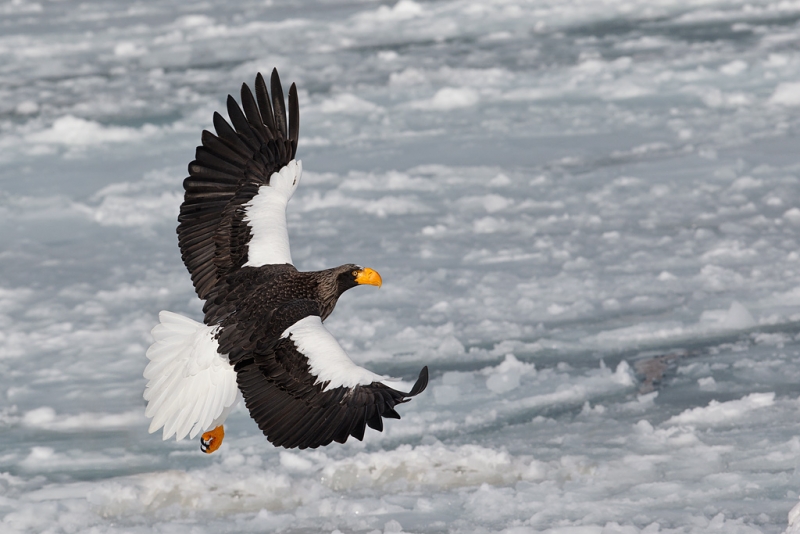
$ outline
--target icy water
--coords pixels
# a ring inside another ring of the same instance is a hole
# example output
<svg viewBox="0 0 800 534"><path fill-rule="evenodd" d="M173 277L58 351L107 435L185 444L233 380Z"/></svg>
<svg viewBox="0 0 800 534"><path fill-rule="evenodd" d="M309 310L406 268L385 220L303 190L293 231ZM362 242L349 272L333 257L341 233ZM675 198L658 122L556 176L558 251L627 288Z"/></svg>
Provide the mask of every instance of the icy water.
<svg viewBox="0 0 800 534"><path fill-rule="evenodd" d="M352 532L618 534L799 532L787 519L800 494L800 59L800 1L500 0L265 2L32 2L0 2L0 531L12 533ZM162 308L200 318L200 306L180 259L174 230L186 167L214 110L223 110L225 96L274 66L300 89L301 137L298 153L307 172L288 210L293 257L302 270L355 262L380 271L385 286L349 291L327 324L355 360L375 371L410 380L427 364L433 377L426 393L400 408L403 420L388 422L386 432L315 451L278 450L269 445L242 408L232 415L222 450L203 456L196 441L166 441L147 432L142 395L149 332Z"/></svg>

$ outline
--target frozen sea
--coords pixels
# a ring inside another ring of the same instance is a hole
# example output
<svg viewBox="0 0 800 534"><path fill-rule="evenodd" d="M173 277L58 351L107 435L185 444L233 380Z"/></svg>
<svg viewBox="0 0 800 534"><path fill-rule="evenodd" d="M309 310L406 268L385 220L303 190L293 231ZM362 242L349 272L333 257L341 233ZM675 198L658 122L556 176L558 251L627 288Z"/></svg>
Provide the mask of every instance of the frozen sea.
<svg viewBox="0 0 800 534"><path fill-rule="evenodd" d="M799 533L800 462L800 1L520 0L137 1L0 1L0 529L4 533L493 533L524 534ZM295 264L309 270L353 262L378 269L385 286L348 292L327 324L355 360L375 371L411 380L424 364L432 370L428 391L399 408L403 418L359 441L308 451L277 449L268 444L242 407L232 415L222 450L206 457L196 441L165 441L148 433L142 396L149 332L162 308L200 318L200 305L178 253L175 228L187 163L226 95L274 67L300 90L301 136L298 153L306 171L288 213Z"/></svg>

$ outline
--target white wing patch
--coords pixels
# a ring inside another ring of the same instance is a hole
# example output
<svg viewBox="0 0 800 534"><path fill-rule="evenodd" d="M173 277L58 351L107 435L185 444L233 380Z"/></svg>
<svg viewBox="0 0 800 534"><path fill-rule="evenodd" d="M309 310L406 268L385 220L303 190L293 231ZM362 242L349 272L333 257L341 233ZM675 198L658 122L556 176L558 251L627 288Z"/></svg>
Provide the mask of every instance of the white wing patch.
<svg viewBox="0 0 800 534"><path fill-rule="evenodd" d="M307 358L311 372L316 378L315 385L320 383L329 382L324 391L339 387L353 388L357 385L365 385L388 380L388 377L375 374L355 364L348 356L333 336L324 326L319 316L308 316L295 323L284 331L281 337L291 339L299 351Z"/></svg>
<svg viewBox="0 0 800 534"><path fill-rule="evenodd" d="M162 311L159 315L160 323L151 331L155 341L145 353L150 360L143 374L148 381L143 397L149 402L144 415L153 418L148 432L153 433L163 426L163 439L167 439L173 435L179 440L189 434L192 439L198 434L214 428L222 423L240 398L235 372L226 357L217 353L218 342L214 337L217 327L209 327L178 314Z"/></svg>
<svg viewBox="0 0 800 534"><path fill-rule="evenodd" d="M302 161L292 160L278 172L271 174L270 184L260 187L257 194L244 206L245 212L244 220L248 222L251 233L251 239L248 245L248 260L244 265L256 267L271 264L292 264L286 220L286 207L299 184L302 171Z"/></svg>

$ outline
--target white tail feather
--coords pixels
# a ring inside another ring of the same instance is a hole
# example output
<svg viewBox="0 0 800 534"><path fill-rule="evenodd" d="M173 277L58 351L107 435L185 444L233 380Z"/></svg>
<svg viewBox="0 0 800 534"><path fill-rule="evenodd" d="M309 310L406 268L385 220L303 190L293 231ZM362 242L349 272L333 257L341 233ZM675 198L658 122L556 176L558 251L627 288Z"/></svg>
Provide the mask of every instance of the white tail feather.
<svg viewBox="0 0 800 534"><path fill-rule="evenodd" d="M214 336L218 327L209 327L178 314L162 311L159 315L160 323L153 328L152 333L155 341L146 352L150 361L143 374L149 381L143 395L148 402L144 415L153 418L148 432L153 433L163 426L163 439L167 439L173 435L179 440L189 435L192 439L198 434L221 425L240 397L236 381L236 374L226 357L217 353L218 343Z"/></svg>

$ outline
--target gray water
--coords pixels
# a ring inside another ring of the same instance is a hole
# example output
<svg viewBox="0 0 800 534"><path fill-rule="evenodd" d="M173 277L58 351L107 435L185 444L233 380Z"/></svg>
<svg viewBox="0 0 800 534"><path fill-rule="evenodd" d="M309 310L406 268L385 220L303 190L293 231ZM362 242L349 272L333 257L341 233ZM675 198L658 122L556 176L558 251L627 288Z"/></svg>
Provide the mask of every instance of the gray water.
<svg viewBox="0 0 800 534"><path fill-rule="evenodd" d="M65 2L0 2L0 474L0 509L5 533L401 532L605 534L800 532L786 522L799 498L800 342L800 158L800 2L447 0L424 2ZM195 441L165 441L148 433L143 400L145 352L160 309L202 317L173 233L187 164L225 96L274 67L300 90L303 182L288 207L294 263L306 271L352 262L378 269L385 285L348 292L326 323L356 363L410 381L424 364L432 369L429 390L399 409L404 418L357 441L313 451L274 449L241 407L230 417L224 447L207 457Z"/></svg>

